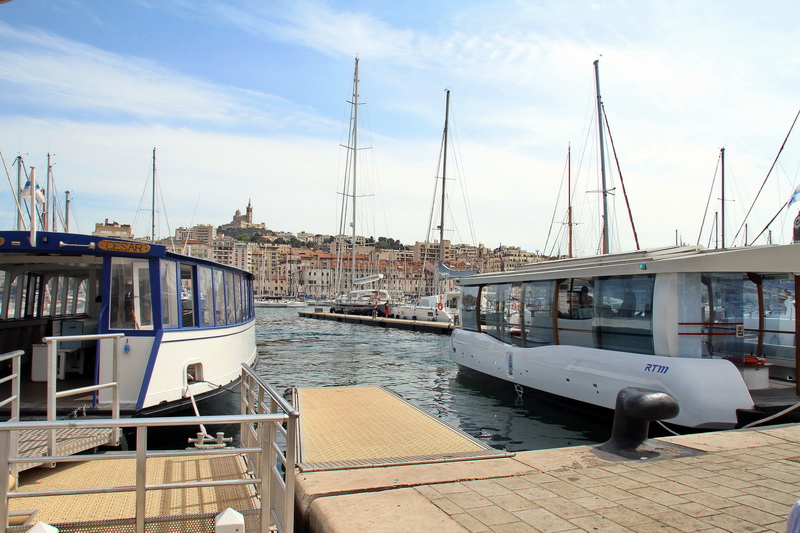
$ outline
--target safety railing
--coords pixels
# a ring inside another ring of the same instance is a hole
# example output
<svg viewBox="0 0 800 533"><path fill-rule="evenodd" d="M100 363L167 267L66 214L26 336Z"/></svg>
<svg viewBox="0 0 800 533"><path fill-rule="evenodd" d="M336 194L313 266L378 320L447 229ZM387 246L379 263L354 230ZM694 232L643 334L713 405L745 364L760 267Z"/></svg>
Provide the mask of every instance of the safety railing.
<svg viewBox="0 0 800 533"><path fill-rule="evenodd" d="M11 360L11 370L10 374L0 379L0 385L10 383L9 396L0 400L0 409L10 405L8 422L15 422L20 420L20 394L21 372L21 357L25 352L22 350L16 350L0 355L0 365ZM18 445L19 435L17 431L10 435L10 445L15 455L18 451Z"/></svg>
<svg viewBox="0 0 800 533"><path fill-rule="evenodd" d="M135 492L135 509L131 509L135 522L135 532L145 533L147 494L152 491L245 485L253 485L260 498L259 531L270 531L270 518L279 532L291 532L293 527L294 469L291 457L281 463L288 466L280 477L284 492L279 495L274 493L275 477L260 475L268 471L274 476L277 472L271 462L278 452L273 428L286 426L288 436L294 432L298 413L288 414L284 412L244 415L143 418L110 420L92 419L49 421L13 422L0 423L0 458L0 479L7 479L14 465L31 460L15 456L12 452L11 437L15 431L30 430L88 429L111 427L134 428L136 432L136 451L116 452L112 454L87 454L41 457L42 461L55 463L70 462L84 462L128 458L135 458L135 485L10 492L8 483L0 483L2 498L0 505L0 532L6 532L9 516L9 501L15 498L48 497L67 495L88 495L104 493ZM248 457L251 464L258 465L258 472L251 472L240 479L147 483L147 460L155 458L229 454L238 453ZM194 448L183 450L147 450L148 428L195 426L199 424L237 424L254 430L257 440L245 439L247 444L237 448ZM177 522L179 517L170 517ZM161 522L166 517L158 517Z"/></svg>
<svg viewBox="0 0 800 533"><path fill-rule="evenodd" d="M46 408L48 421L55 421L57 416L57 399L108 389L112 390L111 415L112 419L118 419L120 415L119 382L119 340L125 336L121 332L112 334L95 334L45 337L41 340L47 345L47 362L46 369L47 387ZM58 391L57 387L59 342L97 341L99 343L106 339L113 339L111 363L111 381L90 386ZM57 437L55 428L51 428L48 432L47 445L47 456L55 456ZM119 444L119 427L110 427L109 444L115 445Z"/></svg>
<svg viewBox="0 0 800 533"><path fill-rule="evenodd" d="M270 509L274 521L279 531L292 531L294 518L295 469L297 454L297 441L299 413L247 365L243 363L241 386L241 414L249 416L265 415L285 417L285 422L261 426L245 423L241 425L240 439L243 447L248 449L258 442L269 442L269 450L257 457L250 455L245 456L248 464L258 478L267 480L259 486L261 498L275 502L275 507Z"/></svg>

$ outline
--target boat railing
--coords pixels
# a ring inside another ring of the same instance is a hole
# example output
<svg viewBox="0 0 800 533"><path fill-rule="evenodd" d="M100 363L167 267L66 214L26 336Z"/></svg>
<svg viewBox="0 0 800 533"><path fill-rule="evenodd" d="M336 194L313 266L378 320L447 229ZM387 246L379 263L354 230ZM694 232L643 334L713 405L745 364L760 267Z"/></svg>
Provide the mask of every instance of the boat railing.
<svg viewBox="0 0 800 533"><path fill-rule="evenodd" d="M0 380L0 386L10 382L10 392L7 398L0 399L0 409L10 405L10 411L9 422L16 422L20 420L20 395L21 373L21 357L25 354L24 350L16 350L0 355L0 365L10 360L11 362L11 373ZM18 450L19 432L13 432L10 436L10 445L15 452Z"/></svg>
<svg viewBox="0 0 800 533"><path fill-rule="evenodd" d="M124 337L124 333L115 333L111 334L94 334L45 337L41 340L45 343L47 356L46 369L46 409L48 421L55 421L57 416L57 399L89 393L94 393L108 388L112 391L111 414L112 419L120 419L119 376L119 340ZM66 342L101 341L106 339L113 340L111 363L111 381L106 383L99 383L94 385L57 391L59 343ZM46 456L56 456L57 432L54 427L48 431ZM109 427L109 445L119 445L120 431L119 427Z"/></svg>
<svg viewBox="0 0 800 533"><path fill-rule="evenodd" d="M256 478L266 479L259 487L262 500L271 501L270 510L274 521L280 531L292 531L294 516L295 472L298 444L298 424L300 414L247 364L243 364L241 384L241 415L252 416L268 414L275 417L280 416L282 422L259 426L254 424L243 423L241 427L240 442L244 449L256 449L260 447L264 452L259 455L249 453L244 456L249 468L253 471Z"/></svg>
<svg viewBox="0 0 800 533"><path fill-rule="evenodd" d="M12 433L22 431L42 431L72 429L83 431L110 427L135 428L136 450L101 454L84 454L41 457L42 461L56 463L79 463L106 460L132 459L135 470L135 485L110 486L101 484L91 487L50 490L12 491L9 483L1 483L3 500L0 504L0 531L8 531L9 505L11 499L84 495L107 493L135 493L133 516L136 533L145 532L147 496L153 492L178 489L202 489L207 487L252 486L260 497L260 531L270 531L270 519L274 520L278 532L292 532L294 492L276 499L270 491L274 484L270 477L261 477L251 472L237 479L197 480L147 483L147 460L159 458L188 458L206 456L238 454L258 457L262 472L276 471L269 462L275 456L276 444L272 438L274 434L268 427L286 425L291 428L297 419L285 413L266 413L250 415L226 415L194 417L127 418L122 420L94 419L8 422L0 424L0 456L7 460L0 460L0 479L9 479L15 464L29 462L30 458L17 456L11 447ZM255 428L259 437L257 445L233 448L204 446L179 450L148 450L148 437L149 428L173 428L177 426L195 426L199 424L235 424ZM286 478L285 486L294 489L294 468L289 468L281 476ZM172 518L177 524L181 516L177 515L172 517L156 517L160 520Z"/></svg>

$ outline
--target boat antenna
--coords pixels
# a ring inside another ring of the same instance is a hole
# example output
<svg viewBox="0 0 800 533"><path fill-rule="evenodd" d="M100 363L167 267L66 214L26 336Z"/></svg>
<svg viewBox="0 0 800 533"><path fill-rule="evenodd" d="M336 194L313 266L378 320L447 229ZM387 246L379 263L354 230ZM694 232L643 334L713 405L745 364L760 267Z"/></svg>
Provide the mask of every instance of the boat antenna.
<svg viewBox="0 0 800 533"><path fill-rule="evenodd" d="M606 182L605 157L604 148L602 110L602 102L600 90L599 71L599 59L594 61L596 84L597 108L598 126L599 148L601 171L602 202L603 210L602 237L602 254L609 254L609 234L608 211L608 199L607 201L608 192Z"/></svg>

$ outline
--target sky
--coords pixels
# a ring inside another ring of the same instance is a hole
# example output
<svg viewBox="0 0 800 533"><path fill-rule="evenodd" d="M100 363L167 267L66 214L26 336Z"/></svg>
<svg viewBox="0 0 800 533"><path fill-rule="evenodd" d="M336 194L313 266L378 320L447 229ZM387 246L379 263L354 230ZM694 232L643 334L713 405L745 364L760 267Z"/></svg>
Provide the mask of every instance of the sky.
<svg viewBox="0 0 800 533"><path fill-rule="evenodd" d="M606 119L606 179L612 250L635 250L632 218L641 249L682 243L718 246L723 204L726 245L749 243L775 218L757 242L789 242L798 204L781 210L800 181L800 132L792 132L781 149L800 108L799 4L795 0L548 1L496 0L356 1L294 0L13 0L0 4L0 149L8 176L0 181L0 227L12 228L16 222L13 201L19 155L43 182L49 153L58 203L69 190L71 231L91 232L104 219L133 225L137 237L151 232L153 153L156 149L157 237L167 236L181 226L226 223L251 200L256 220L277 231L335 234L340 231L341 202L353 203L346 166L355 61L359 64L359 118L356 228L359 235L391 237L409 245L427 238L437 185L445 115L445 89L450 90L445 238L457 243L509 246L547 253L566 253L567 181L571 189L575 254L588 255L598 252L602 183L598 145L595 60ZM720 149L725 148L725 203L721 191Z"/></svg>

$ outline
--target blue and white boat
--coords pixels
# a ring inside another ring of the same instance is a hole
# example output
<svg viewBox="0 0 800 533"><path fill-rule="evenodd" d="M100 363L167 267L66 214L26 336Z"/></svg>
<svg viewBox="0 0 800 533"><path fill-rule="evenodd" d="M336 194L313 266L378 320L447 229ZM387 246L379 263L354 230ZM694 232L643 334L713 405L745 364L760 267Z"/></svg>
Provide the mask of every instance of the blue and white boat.
<svg viewBox="0 0 800 533"><path fill-rule="evenodd" d="M37 382L48 380L47 351L42 338L70 335L123 334L117 349L120 410L123 416L151 416L231 414L239 411L231 392L239 386L242 362L253 366L257 359L252 279L250 272L213 262L170 252L165 246L138 241L65 233L26 231L1 231L0 236L0 353L24 349L22 363L21 414L35 414L43 408L36 398ZM58 344L57 375L59 389L113 382L113 338L72 341L61 339ZM77 406L84 413L108 414L113 393L105 390L85 395ZM59 403L59 411L76 409L75 399Z"/></svg>

